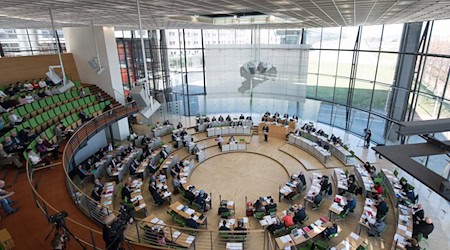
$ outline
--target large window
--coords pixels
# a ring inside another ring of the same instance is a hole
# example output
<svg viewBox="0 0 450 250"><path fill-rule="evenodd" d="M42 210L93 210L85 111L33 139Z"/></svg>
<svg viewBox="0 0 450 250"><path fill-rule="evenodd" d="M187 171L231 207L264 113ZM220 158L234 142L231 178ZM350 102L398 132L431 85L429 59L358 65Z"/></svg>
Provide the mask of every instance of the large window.
<svg viewBox="0 0 450 250"><path fill-rule="evenodd" d="M58 41L59 41L61 52L66 52L65 43L63 34L62 30L57 30L57 39L55 39L53 30L35 29L0 29L0 44L1 48L0 51L4 52L1 56L9 57L18 56L24 56L46 54L56 54L57 52Z"/></svg>

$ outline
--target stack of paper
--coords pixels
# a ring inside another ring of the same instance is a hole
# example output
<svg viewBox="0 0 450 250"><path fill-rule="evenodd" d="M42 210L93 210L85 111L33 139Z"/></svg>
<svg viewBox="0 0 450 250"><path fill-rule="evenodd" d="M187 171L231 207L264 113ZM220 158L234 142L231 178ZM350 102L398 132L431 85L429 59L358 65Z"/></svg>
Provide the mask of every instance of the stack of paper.
<svg viewBox="0 0 450 250"><path fill-rule="evenodd" d="M190 208L185 211L185 212L190 215L196 212L194 211L196 210L194 210Z"/></svg>
<svg viewBox="0 0 450 250"><path fill-rule="evenodd" d="M285 236L280 237L280 240L284 243L286 243L292 240L290 236L289 235L285 235Z"/></svg>
<svg viewBox="0 0 450 250"><path fill-rule="evenodd" d="M192 244L193 240L194 242L195 237L194 236L191 236L187 237L187 238L185 242L189 244Z"/></svg>
<svg viewBox="0 0 450 250"><path fill-rule="evenodd" d="M177 206L176 209L179 210L183 209L184 205L181 204Z"/></svg>
<svg viewBox="0 0 450 250"><path fill-rule="evenodd" d="M174 231L176 232L173 232L172 236L175 240L176 239L181 235L181 232L178 231Z"/></svg>

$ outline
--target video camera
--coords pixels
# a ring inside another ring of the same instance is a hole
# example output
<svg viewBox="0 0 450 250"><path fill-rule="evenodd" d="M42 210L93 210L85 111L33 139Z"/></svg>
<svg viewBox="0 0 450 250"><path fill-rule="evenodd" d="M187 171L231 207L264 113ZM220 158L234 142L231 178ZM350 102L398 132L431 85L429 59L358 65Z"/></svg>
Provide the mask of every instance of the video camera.
<svg viewBox="0 0 450 250"><path fill-rule="evenodd" d="M64 225L64 220L68 215L69 214L65 211L61 211L61 212L49 216L48 219L49 222L54 224L58 227Z"/></svg>

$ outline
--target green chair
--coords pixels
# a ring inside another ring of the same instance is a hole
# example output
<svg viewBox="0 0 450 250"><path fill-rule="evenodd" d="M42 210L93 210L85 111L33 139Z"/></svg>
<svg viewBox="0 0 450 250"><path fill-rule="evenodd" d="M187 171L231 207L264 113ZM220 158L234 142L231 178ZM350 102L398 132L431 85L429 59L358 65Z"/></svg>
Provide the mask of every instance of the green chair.
<svg viewBox="0 0 450 250"><path fill-rule="evenodd" d="M86 95L90 95L91 93L90 89L88 87L84 88L84 90ZM95 96L94 95L94 97L95 97Z"/></svg>
<svg viewBox="0 0 450 250"><path fill-rule="evenodd" d="M327 242L321 241L316 241L312 244L315 245L316 248L314 249L325 250L329 249L329 244Z"/></svg>
<svg viewBox="0 0 450 250"><path fill-rule="evenodd" d="M62 123L65 127L69 127L70 125L68 121L68 119L64 119L61 121Z"/></svg>
<svg viewBox="0 0 450 250"><path fill-rule="evenodd" d="M38 127L38 123L37 123L35 118L33 118L29 120L29 125L30 123L31 128L35 128Z"/></svg>
<svg viewBox="0 0 450 250"><path fill-rule="evenodd" d="M111 104L111 101L110 100L106 100L105 103L106 107L107 106Z"/></svg>
<svg viewBox="0 0 450 250"><path fill-rule="evenodd" d="M71 115L72 118L75 123L77 121L80 120L80 116L79 118L78 114L75 113Z"/></svg>
<svg viewBox="0 0 450 250"><path fill-rule="evenodd" d="M287 234L287 232L285 228L281 228L276 230L275 230L273 234L274 234L274 237L279 237Z"/></svg>
<svg viewBox="0 0 450 250"><path fill-rule="evenodd" d="M298 193L294 195L291 199L292 202L299 200L300 200L302 195L300 194L302 193Z"/></svg>
<svg viewBox="0 0 450 250"><path fill-rule="evenodd" d="M96 96L92 95L93 96L89 96L90 102L93 103L96 101Z"/></svg>
<svg viewBox="0 0 450 250"><path fill-rule="evenodd" d="M186 223L184 218L181 218L177 216L175 217L174 218L175 223L182 227L186 227Z"/></svg>
<svg viewBox="0 0 450 250"><path fill-rule="evenodd" d="M27 113L27 111L26 111L24 106L20 106L20 107L16 109L17 114L22 117L26 115Z"/></svg>
<svg viewBox="0 0 450 250"><path fill-rule="evenodd" d="M53 99L51 98L45 98L46 102L49 107L52 107L54 104Z"/></svg>
<svg viewBox="0 0 450 250"><path fill-rule="evenodd" d="M72 103L70 102L66 104L66 106L69 112L74 111L72 110L76 110L75 109Z"/></svg>
<svg viewBox="0 0 450 250"><path fill-rule="evenodd" d="M227 240L230 236L231 235L222 231L219 231L219 237L222 239Z"/></svg>
<svg viewBox="0 0 450 250"><path fill-rule="evenodd" d="M61 105L60 108L62 114L65 114L69 112L67 108L67 105Z"/></svg>
<svg viewBox="0 0 450 250"><path fill-rule="evenodd" d="M82 98L78 100L79 106L83 107L84 105L85 107L86 103L84 99L85 98Z"/></svg>
<svg viewBox="0 0 450 250"><path fill-rule="evenodd" d="M68 127L70 127L74 122L72 118L72 116L67 117L65 120L67 120L68 124Z"/></svg>
<svg viewBox="0 0 450 250"><path fill-rule="evenodd" d="M72 90L71 93L72 97L74 98L79 97L79 92L76 90Z"/></svg>
<svg viewBox="0 0 450 250"><path fill-rule="evenodd" d="M41 116L42 116L42 119L46 122L48 122L50 119L48 112L44 112Z"/></svg>
<svg viewBox="0 0 450 250"><path fill-rule="evenodd" d="M324 200L323 198L319 203L320 204L315 205L317 204L313 203L312 202L313 208L312 210L316 210L323 204Z"/></svg>
<svg viewBox="0 0 450 250"><path fill-rule="evenodd" d="M374 178L373 182L374 180L374 183L379 183L381 186L383 183L383 179L379 177L375 178Z"/></svg>
<svg viewBox="0 0 450 250"><path fill-rule="evenodd" d="M221 218L228 218L232 216L231 211L228 211L221 213Z"/></svg>
<svg viewBox="0 0 450 250"><path fill-rule="evenodd" d="M63 114L60 108L61 107L56 107L52 110L54 111L56 116L59 117L61 117L62 119Z"/></svg>
<svg viewBox="0 0 450 250"><path fill-rule="evenodd" d="M24 127L23 124L24 123L20 124L15 127L17 130L17 131L21 131Z"/></svg>
<svg viewBox="0 0 450 250"><path fill-rule="evenodd" d="M202 210L201 206L197 203L196 202L192 202L192 209L196 210L197 211L201 211Z"/></svg>
<svg viewBox="0 0 450 250"><path fill-rule="evenodd" d="M64 94L59 94L59 98L61 102L66 102L67 100L67 98L65 94L63 93Z"/></svg>
<svg viewBox="0 0 450 250"><path fill-rule="evenodd" d="M75 88L76 87L81 87L82 85L81 86L81 81L74 81Z"/></svg>
<svg viewBox="0 0 450 250"><path fill-rule="evenodd" d="M256 219L261 220L265 215L265 213L263 212L255 212L254 215Z"/></svg>
<svg viewBox="0 0 450 250"><path fill-rule="evenodd" d="M396 170L395 169L393 173L395 177L398 177L399 172Z"/></svg>
<svg viewBox="0 0 450 250"><path fill-rule="evenodd" d="M102 111L106 106L105 102L102 102L99 104L101 109Z"/></svg>
<svg viewBox="0 0 450 250"><path fill-rule="evenodd" d="M176 212L172 210L167 210L166 213L173 218L174 217L178 214L174 213Z"/></svg>
<svg viewBox="0 0 450 250"><path fill-rule="evenodd" d="M23 122L22 124L24 128L27 127L31 127L30 122L28 121Z"/></svg>
<svg viewBox="0 0 450 250"><path fill-rule="evenodd" d="M35 101L31 103L34 110L36 111L42 108L41 107L40 105L39 107L39 102L37 101Z"/></svg>
<svg viewBox="0 0 450 250"><path fill-rule="evenodd" d="M292 225L294 226L290 226L287 230L287 233L290 234L293 230L298 228L297 225Z"/></svg>
<svg viewBox="0 0 450 250"><path fill-rule="evenodd" d="M70 91L66 91L68 92L65 92L65 95L66 99L70 100L71 99L73 98L72 93Z"/></svg>
<svg viewBox="0 0 450 250"><path fill-rule="evenodd" d="M309 217L307 214L303 221L298 222L303 225L309 218Z"/></svg>
<svg viewBox="0 0 450 250"><path fill-rule="evenodd" d="M58 95L54 95L50 98L52 98L54 103L58 105L61 101Z"/></svg>
<svg viewBox="0 0 450 250"><path fill-rule="evenodd" d="M27 113L31 114L34 110L32 106L32 104L27 104L24 106L26 111L27 111Z"/></svg>
<svg viewBox="0 0 450 250"><path fill-rule="evenodd" d="M96 112L93 106L90 106L88 109L90 114L92 115L92 114Z"/></svg>
<svg viewBox="0 0 450 250"><path fill-rule="evenodd" d="M45 133L49 141L50 140L54 137L54 135L53 130L50 128L49 128L45 130Z"/></svg>
<svg viewBox="0 0 450 250"><path fill-rule="evenodd" d="M52 109L51 109L47 112L48 114L50 119L52 119L56 117L55 111Z"/></svg>
<svg viewBox="0 0 450 250"><path fill-rule="evenodd" d="M275 213L277 210L276 206L275 208L269 209L268 212L270 214Z"/></svg>

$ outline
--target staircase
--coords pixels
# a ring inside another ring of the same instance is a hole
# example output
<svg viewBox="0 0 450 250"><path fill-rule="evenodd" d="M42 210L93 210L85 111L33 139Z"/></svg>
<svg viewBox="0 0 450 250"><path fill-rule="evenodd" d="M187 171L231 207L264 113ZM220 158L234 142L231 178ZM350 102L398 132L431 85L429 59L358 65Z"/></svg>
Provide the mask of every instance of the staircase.
<svg viewBox="0 0 450 250"><path fill-rule="evenodd" d="M108 100L110 100L113 105L113 109L114 108L121 105L120 103L115 100L116 99L112 97L104 91L99 87L95 85L92 84L82 83L83 88L84 87L88 87L91 93L91 95L98 95L98 93L102 93L101 94L105 101Z"/></svg>

